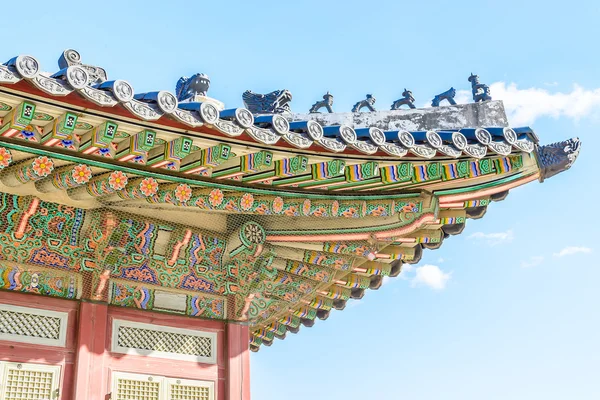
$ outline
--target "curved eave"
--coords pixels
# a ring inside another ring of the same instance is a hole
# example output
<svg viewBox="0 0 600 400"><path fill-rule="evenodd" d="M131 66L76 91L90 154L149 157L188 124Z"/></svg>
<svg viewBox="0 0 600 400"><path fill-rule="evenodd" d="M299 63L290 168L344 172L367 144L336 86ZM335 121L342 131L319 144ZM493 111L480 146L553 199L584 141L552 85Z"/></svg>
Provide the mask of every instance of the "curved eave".
<svg viewBox="0 0 600 400"><path fill-rule="evenodd" d="M69 81L64 70L53 77L38 72L18 71L13 62L0 68L0 114L3 124L0 133L0 191L19 196L102 212L115 210L141 220L156 219L184 227L187 235L209 233L226 244L229 262L247 250L248 257L265 263L256 287L244 287L244 279L236 283L244 294L232 292L235 313L228 317L251 324L251 349L285 337L286 332L298 333L300 324L310 328L316 319L327 319L332 309L344 309L347 299L362 299L367 289L378 290L385 276L398 276L403 263L419 262L423 249L437 249L448 236L462 233L467 218L482 218L490 202L503 200L512 188L562 172L574 163L581 145L576 139L541 147L531 129L508 129L501 103L488 102L413 111L295 116L276 129L274 120L278 115L254 116L243 108L210 112L204 103L183 103L167 111L151 94L133 96L133 89L125 81L107 81L94 88ZM241 244L240 223L262 232L261 242ZM409 120L410 124L380 125L391 116ZM131 97L119 99L118 84L131 88ZM426 113L436 122L432 125L414 123ZM502 110L497 119L485 111L492 106ZM483 117L479 120L460 119L468 113ZM171 261L177 261L180 248L172 249ZM80 125L66 129L67 118ZM38 171L40 161L44 166L49 171ZM292 131L280 128L288 122ZM32 107L24 118L26 106Z"/></svg>
<svg viewBox="0 0 600 400"><path fill-rule="evenodd" d="M35 76L22 77L16 70L1 65L0 82L4 91L52 103L65 108L127 122L143 122L144 126L180 134L184 134L236 144L245 144L259 149L315 155L326 155L352 159L412 159L457 158L475 155L461 146L450 142L436 144L425 140L417 140L415 144L407 145L397 138L399 132L406 133L406 129L393 130L385 133L396 137L383 139L383 131L374 125L370 126L348 125L350 133L354 128L372 129L375 133L369 137L359 137L355 134L344 135L340 133L330 136L305 131L276 130L272 125L251 121L249 126L235 113L221 113L229 118L208 119L201 111L202 104L198 103L198 112L188 103L166 114L156 102L144 102L133 99L122 101L108 89L102 90L89 87L72 87L67 80L50 77L38 72ZM451 111L451 117L445 117L449 122L434 128L442 130L458 130L462 128L481 128L484 123L495 123L487 126L504 126L503 108L499 102L487 102L455 106L415 110L432 115L446 115ZM486 154L504 154L525 150L529 152L534 148L527 137L518 143L506 143L503 137L490 143L478 141L473 137L477 157L482 157ZM500 105L500 118L473 120L472 115L486 114L484 110L493 104ZM110 102L101 106L89 100L89 95L84 96L90 89L110 98ZM395 111L383 112L383 119L412 115L415 111ZM318 125L320 130L337 129L339 125L325 125L321 126L311 118L304 119ZM428 129L427 124L415 125L414 121L407 125L419 130ZM455 121L469 120L468 126L458 126ZM188 124L182 123L181 114L189 118ZM40 78L47 83L47 88L39 83ZM357 117L369 113L356 113ZM55 91L48 89L53 87L61 90ZM135 112L139 109L146 112Z"/></svg>
<svg viewBox="0 0 600 400"><path fill-rule="evenodd" d="M119 132L124 131L128 137L113 140L105 146L117 149L141 132L150 131L156 134L156 143L150 150L136 153L132 148L127 154L137 157L143 153L147 159L153 154L164 161L152 164L145 159L140 162L121 162L113 150L107 157L88 153L81 148L64 148L59 139L37 138L27 138L18 133L8 137L3 133L0 140L16 149L29 147L32 153L50 155L70 161L87 163L111 170L122 169L169 180L234 190L244 190L255 193L269 194L275 191L285 196L319 196L318 192L335 191L340 197L349 193L366 199L379 197L378 189L384 190L387 196L437 187L431 185L435 179L417 179L421 165L430 170L434 164L440 169L453 168L462 163L476 162L480 163L522 154L526 158L528 153L513 147L503 155L491 153L482 146L487 153L482 158L437 156L432 158L402 157L390 160L376 155L354 159L347 158L344 154L331 155L317 154L304 155L301 151L278 150L273 146L264 147L246 142L229 143L205 126L197 128L197 132L166 129L157 123L163 121L173 125L178 124L164 117L152 123L136 121L124 117L128 110L113 106L108 114L92 114L89 108L74 109L72 104L53 100L47 104L39 102L38 109L50 119L35 129L45 132L52 129L52 124L67 112L79 111L79 122L90 127L88 131L75 131L75 135L84 136L110 122L119 122ZM31 99L13 92L9 106L0 86L0 97L11 110L3 112L5 119L13 115L21 105ZM178 158L169 159L165 154L169 153L169 147L183 140L190 140L192 150ZM403 165L410 165L412 183L397 175L397 170ZM451 181L442 185L461 186L472 183L461 180ZM225 148L229 151L227 157L216 158L213 154ZM22 83L31 92L38 92L32 103L39 101L39 90ZM215 159L205 164L200 163L208 155ZM169 162L175 167L167 169L158 166ZM88 100L76 99L83 104ZM200 166L195 173L194 165ZM415 144L424 148L426 144Z"/></svg>

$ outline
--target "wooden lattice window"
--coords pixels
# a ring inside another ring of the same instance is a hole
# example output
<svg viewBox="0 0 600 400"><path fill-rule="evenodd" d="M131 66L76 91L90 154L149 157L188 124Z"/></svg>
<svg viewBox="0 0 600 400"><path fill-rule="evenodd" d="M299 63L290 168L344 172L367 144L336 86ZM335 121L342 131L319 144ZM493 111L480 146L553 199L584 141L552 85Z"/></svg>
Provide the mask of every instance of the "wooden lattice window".
<svg viewBox="0 0 600 400"><path fill-rule="evenodd" d="M4 304L0 304L0 340L12 341L54 346L65 347L68 315L66 312L58 312L32 308L16 306Z"/></svg>
<svg viewBox="0 0 600 400"><path fill-rule="evenodd" d="M60 366L53 366L24 363L16 363L0 362L0 378L1 376L0 399L7 400L58 399L59 395Z"/></svg>
<svg viewBox="0 0 600 400"><path fill-rule="evenodd" d="M167 379L167 391L169 400L212 400L214 397L214 390L213 383L209 382L189 380Z"/></svg>
<svg viewBox="0 0 600 400"><path fill-rule="evenodd" d="M173 379L160 376L115 372L113 376L111 400L214 400L214 383L205 381Z"/></svg>
<svg viewBox="0 0 600 400"><path fill-rule="evenodd" d="M111 400L161 400L161 394L163 390L162 383L163 378L155 376L137 374L115 373L113 377L113 388Z"/></svg>
<svg viewBox="0 0 600 400"><path fill-rule="evenodd" d="M216 363L216 334L212 332L206 332L187 329L182 329L150 324L146 324L120 320L113 320L112 347L113 352L146 356L207 363Z"/></svg>

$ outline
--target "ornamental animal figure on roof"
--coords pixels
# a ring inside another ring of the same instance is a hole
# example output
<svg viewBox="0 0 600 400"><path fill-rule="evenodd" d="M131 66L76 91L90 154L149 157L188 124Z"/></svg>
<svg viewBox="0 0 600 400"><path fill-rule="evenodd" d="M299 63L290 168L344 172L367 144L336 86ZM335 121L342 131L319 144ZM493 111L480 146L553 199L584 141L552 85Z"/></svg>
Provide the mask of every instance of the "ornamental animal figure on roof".
<svg viewBox="0 0 600 400"><path fill-rule="evenodd" d="M436 95L432 101L432 107L439 107L441 102L441 101L446 100L452 105L456 105L457 104L454 99L454 98L456 94L456 90L452 87L450 89L440 94Z"/></svg>
<svg viewBox="0 0 600 400"><path fill-rule="evenodd" d="M329 112L327 113L333 113L332 107L333 103L333 95L332 95L328 92L324 95L323 96L323 100L317 102L313 104L309 111L309 113L318 113L321 108L327 108L325 109Z"/></svg>
<svg viewBox="0 0 600 400"><path fill-rule="evenodd" d="M488 101L493 100L490 93L490 89L488 85L479 83L479 76L472 73L468 79L469 82L471 82L473 99L475 102Z"/></svg>
<svg viewBox="0 0 600 400"><path fill-rule="evenodd" d="M414 104L415 99L413 96L411 91L405 88L403 93L402 94L403 97L395 101L394 102L391 107L391 110L396 110L400 109L402 105L407 105L410 109L414 109L416 108Z"/></svg>
<svg viewBox="0 0 600 400"><path fill-rule="evenodd" d="M178 81L176 85L176 95L179 102L187 101L193 101L195 96L206 96L210 86L210 81L209 77L205 74L201 73L197 73L190 77L181 77Z"/></svg>
<svg viewBox="0 0 600 400"><path fill-rule="evenodd" d="M100 67L82 64L80 54L76 50L68 49L63 52L58 61L59 68L62 70L67 68L71 66L78 66L82 68L86 71L88 75L88 79L87 84L92 85L99 84L108 80L106 71Z"/></svg>
<svg viewBox="0 0 600 400"><path fill-rule="evenodd" d="M254 114L271 114L290 113L291 111L289 104L292 99L292 95L290 91L284 89L274 91L267 94L258 94L248 90L243 93L242 98L246 108Z"/></svg>
<svg viewBox="0 0 600 400"><path fill-rule="evenodd" d="M549 178L570 168L578 156L580 150L581 142L578 138L575 138L539 147L537 152L540 164L542 176L542 179Z"/></svg>
<svg viewBox="0 0 600 400"><path fill-rule="evenodd" d="M352 112L361 112L361 108L366 108L370 111L372 112L376 111L374 107L375 101L376 103L376 98L371 95L372 94L367 94L365 99L360 101L356 103L352 109Z"/></svg>

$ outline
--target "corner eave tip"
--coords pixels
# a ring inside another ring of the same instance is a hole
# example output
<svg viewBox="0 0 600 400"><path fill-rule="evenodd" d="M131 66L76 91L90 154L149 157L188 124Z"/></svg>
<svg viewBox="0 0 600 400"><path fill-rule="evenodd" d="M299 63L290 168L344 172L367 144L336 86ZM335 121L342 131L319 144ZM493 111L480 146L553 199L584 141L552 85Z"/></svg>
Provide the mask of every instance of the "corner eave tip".
<svg viewBox="0 0 600 400"><path fill-rule="evenodd" d="M544 180L569 169L573 165L579 154L581 146L581 141L578 137L542 146L538 146L536 153L540 170L540 181L544 182Z"/></svg>

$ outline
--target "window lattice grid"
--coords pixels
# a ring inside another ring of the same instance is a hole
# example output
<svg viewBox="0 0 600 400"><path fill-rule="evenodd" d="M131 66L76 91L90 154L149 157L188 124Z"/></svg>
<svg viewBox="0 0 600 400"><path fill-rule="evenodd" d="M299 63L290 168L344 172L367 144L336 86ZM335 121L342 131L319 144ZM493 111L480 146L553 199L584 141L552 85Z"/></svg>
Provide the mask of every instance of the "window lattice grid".
<svg viewBox="0 0 600 400"><path fill-rule="evenodd" d="M212 355L212 338L206 337L154 330L125 326L120 326L118 332L118 346L128 348L186 355L190 355L210 358Z"/></svg>
<svg viewBox="0 0 600 400"><path fill-rule="evenodd" d="M62 320L58 317L5 310L0 310L0 333L21 336L25 336L38 338L60 340L61 326Z"/></svg>
<svg viewBox="0 0 600 400"><path fill-rule="evenodd" d="M115 400L160 400L160 384L161 383L147 380L139 380L118 378L117 383L117 391Z"/></svg>
<svg viewBox="0 0 600 400"><path fill-rule="evenodd" d="M14 368L10 368L8 371L5 384L5 400L27 400L52 399L53 383L54 374L51 372L26 370Z"/></svg>
<svg viewBox="0 0 600 400"><path fill-rule="evenodd" d="M197 386L177 384L170 385L170 395L169 399L174 400L210 400L210 388L208 387Z"/></svg>

